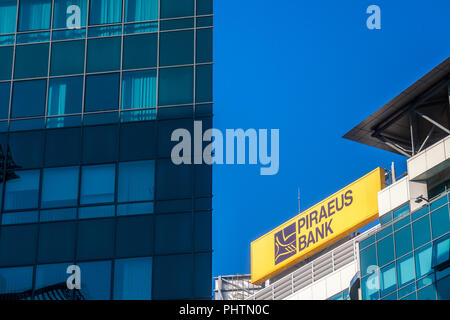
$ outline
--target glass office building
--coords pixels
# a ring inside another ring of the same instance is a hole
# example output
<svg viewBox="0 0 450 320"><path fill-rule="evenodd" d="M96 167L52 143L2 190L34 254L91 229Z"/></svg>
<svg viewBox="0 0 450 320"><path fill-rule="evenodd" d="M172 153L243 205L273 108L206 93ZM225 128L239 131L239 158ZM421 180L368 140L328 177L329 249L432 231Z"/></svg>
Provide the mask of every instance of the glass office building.
<svg viewBox="0 0 450 320"><path fill-rule="evenodd" d="M201 120L205 128L212 127L212 0L1 0L0 5L0 118L1 204L0 251L0 299L211 299L211 220L212 176L211 167L206 165L174 165L171 161L171 133L178 128L192 129L194 120ZM81 269L81 290L68 290L66 284L72 264Z"/></svg>
<svg viewBox="0 0 450 320"><path fill-rule="evenodd" d="M374 234L364 239L359 243L362 300L437 300L450 300L450 259L449 255L450 241L449 194L445 191L444 194L421 208L411 213L408 204L381 217L381 229Z"/></svg>

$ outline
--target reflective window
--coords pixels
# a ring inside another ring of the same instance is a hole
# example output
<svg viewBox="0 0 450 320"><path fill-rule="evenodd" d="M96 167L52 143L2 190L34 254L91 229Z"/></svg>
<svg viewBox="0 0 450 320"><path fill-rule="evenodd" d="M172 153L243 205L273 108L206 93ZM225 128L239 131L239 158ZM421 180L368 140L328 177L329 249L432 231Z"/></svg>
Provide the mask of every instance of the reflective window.
<svg viewBox="0 0 450 320"><path fill-rule="evenodd" d="M115 183L115 164L108 164L110 165L88 166L82 167L82 173L81 196L80 203L84 204L105 203L114 201Z"/></svg>
<svg viewBox="0 0 450 320"><path fill-rule="evenodd" d="M14 82L13 94L12 107L12 117L16 118L38 116L43 116L45 111L46 89L47 84L46 80L34 80L32 81L26 81Z"/></svg>
<svg viewBox="0 0 450 320"><path fill-rule="evenodd" d="M417 292L418 300L436 300L436 291L434 285L431 285L427 287L423 289L422 289Z"/></svg>
<svg viewBox="0 0 450 320"><path fill-rule="evenodd" d="M152 255L153 249L153 216L140 216L138 217L125 217L118 220L116 242L116 254L120 257L131 257Z"/></svg>
<svg viewBox="0 0 450 320"><path fill-rule="evenodd" d="M433 239L435 239L443 235L449 231L450 229L450 221L449 210L447 204L439 209L431 213L431 219L432 227Z"/></svg>
<svg viewBox="0 0 450 320"><path fill-rule="evenodd" d="M122 74L122 109L135 109L156 107L156 100L157 74L156 70L152 70L148 71L128 72Z"/></svg>
<svg viewBox="0 0 450 320"><path fill-rule="evenodd" d="M441 300L450 300L450 277L447 277L437 283L437 289L438 299Z"/></svg>
<svg viewBox="0 0 450 320"><path fill-rule="evenodd" d="M62 29L67 28L72 29L81 27L86 26L87 10L87 0L54 0L53 25L53 29Z"/></svg>
<svg viewBox="0 0 450 320"><path fill-rule="evenodd" d="M12 68L13 52L14 48L12 47L0 47L0 59L2 62L0 65L0 80L7 80L11 79Z"/></svg>
<svg viewBox="0 0 450 320"><path fill-rule="evenodd" d="M190 197L192 194L192 165L175 165L169 160L160 160L157 167L158 171L157 176L158 174L158 185L156 189L157 191L157 198L164 200L182 198Z"/></svg>
<svg viewBox="0 0 450 320"><path fill-rule="evenodd" d="M109 300L111 292L111 269L112 261L103 261L99 262L79 263L78 265L82 273L81 282L81 293L85 299L90 300Z"/></svg>
<svg viewBox="0 0 450 320"><path fill-rule="evenodd" d="M85 110L86 112L107 110L118 109L119 99L119 74L115 73L113 74L95 75L87 76L86 83L86 95Z"/></svg>
<svg viewBox="0 0 450 320"><path fill-rule="evenodd" d="M44 137L42 132L36 131L26 132L10 133L10 142L12 158L15 164L22 167L23 169L28 168L36 168L42 166L43 158L43 154L42 150L44 143Z"/></svg>
<svg viewBox="0 0 450 320"><path fill-rule="evenodd" d="M88 41L87 64L87 72L96 72L111 71L120 69L121 41L121 37L112 37L108 38L91 39Z"/></svg>
<svg viewBox="0 0 450 320"><path fill-rule="evenodd" d="M5 82L7 83L0 83L0 119L7 119L9 115L9 111L10 93L10 82Z"/></svg>
<svg viewBox="0 0 450 320"><path fill-rule="evenodd" d="M66 273L67 269L73 263L63 263L59 264L37 265L36 272L35 290L44 289L44 288L56 285L65 285L69 274ZM38 295L40 294L35 295L35 299L44 298L44 296Z"/></svg>
<svg viewBox="0 0 450 320"><path fill-rule="evenodd" d="M157 254L161 254L184 253L192 251L192 235L193 231L192 226L192 214L172 214L170 215L162 215L156 216L155 239L155 249Z"/></svg>
<svg viewBox="0 0 450 320"><path fill-rule="evenodd" d="M377 243L378 261L380 267L385 265L393 261L394 259L394 248L393 237L392 235L390 236L385 238L381 240Z"/></svg>
<svg viewBox="0 0 450 320"><path fill-rule="evenodd" d="M17 293L24 292L32 289L33 271L33 267L23 267L19 268L6 268L0 269L0 294Z"/></svg>
<svg viewBox="0 0 450 320"><path fill-rule="evenodd" d="M114 231L115 223L114 219L103 219L101 220L83 220L78 223L78 231L77 254L77 260L102 259L107 259L112 258L114 251Z"/></svg>
<svg viewBox="0 0 450 320"><path fill-rule="evenodd" d="M415 280L415 273L414 256L411 254L397 261L397 268L398 286L401 287Z"/></svg>
<svg viewBox="0 0 450 320"><path fill-rule="evenodd" d="M129 202L150 200L154 200L154 191L155 161L141 161L139 162L124 162L119 164L119 175L118 198L118 202Z"/></svg>
<svg viewBox="0 0 450 320"><path fill-rule="evenodd" d="M154 259L154 291L153 289L154 299L193 299L193 286L192 275L194 274L193 261L193 255L186 255L156 256Z"/></svg>
<svg viewBox="0 0 450 320"><path fill-rule="evenodd" d="M212 14L213 12L213 1L211 0L197 0L197 15L205 15Z"/></svg>
<svg viewBox="0 0 450 320"><path fill-rule="evenodd" d="M97 0L90 2L90 10L89 25L109 24L113 23L117 23L121 22L122 18L122 0Z"/></svg>
<svg viewBox="0 0 450 320"><path fill-rule="evenodd" d="M17 2L17 0L4 0L0 2L0 34L3 34L14 33L16 29Z"/></svg>
<svg viewBox="0 0 450 320"><path fill-rule="evenodd" d="M61 168L47 168L43 170L42 194L41 207L47 208L56 207L74 206L77 204L78 192L79 167L63 167Z"/></svg>
<svg viewBox="0 0 450 320"><path fill-rule="evenodd" d="M149 68L156 67L157 63L157 40L158 42L157 34L146 34L142 35L129 36L125 37L124 38L123 68L128 69Z"/></svg>
<svg viewBox="0 0 450 320"><path fill-rule="evenodd" d="M395 243L396 257L398 258L411 251L412 251L412 239L411 228L412 227L408 226L396 232L395 233Z"/></svg>
<svg viewBox="0 0 450 320"><path fill-rule="evenodd" d="M184 67L180 68L160 69L159 98L159 105L167 105L188 104L193 102L193 67Z"/></svg>
<svg viewBox="0 0 450 320"><path fill-rule="evenodd" d="M438 240L433 244L434 248L433 257L433 267L442 267L442 265L446 265L450 260L450 235L448 235ZM441 269L443 268L438 268Z"/></svg>
<svg viewBox="0 0 450 320"><path fill-rule="evenodd" d="M63 115L68 114L81 113L82 109L83 87L83 76L78 77L60 78L50 79L49 85L48 106L47 115Z"/></svg>
<svg viewBox="0 0 450 320"><path fill-rule="evenodd" d="M38 204L39 190L39 180L40 174L39 170L33 170L29 171L16 171L11 179L6 184L4 210L17 210L37 208Z"/></svg>
<svg viewBox="0 0 450 320"><path fill-rule="evenodd" d="M38 77L47 77L48 71L49 43L44 44L26 45L17 46L16 48L15 65L14 78L17 79L33 78Z"/></svg>
<svg viewBox="0 0 450 320"><path fill-rule="evenodd" d="M157 20L159 11L159 0L125 0L125 22L132 22L153 20Z"/></svg>
<svg viewBox="0 0 450 320"><path fill-rule="evenodd" d="M75 234L76 226L75 222L58 222L56 223L45 223L40 225L39 238L38 259L39 263L48 263L72 261L74 260L75 246Z"/></svg>
<svg viewBox="0 0 450 320"><path fill-rule="evenodd" d="M12 266L34 264L36 257L36 252L37 230L38 226L35 224L33 225L11 226L2 228L0 235L0 266Z"/></svg>
<svg viewBox="0 0 450 320"><path fill-rule="evenodd" d="M194 16L194 0L161 0L161 19L168 18L183 17L187 17Z"/></svg>
<svg viewBox="0 0 450 320"><path fill-rule="evenodd" d="M426 246L420 249L415 252L416 269L416 273L418 279L424 276L432 271L432 252L433 250L431 245Z"/></svg>
<svg viewBox="0 0 450 320"><path fill-rule="evenodd" d="M51 63L51 67L50 74L53 76L75 74L82 74L84 71L85 43L84 39L79 41L75 41L53 42L52 44Z"/></svg>
<svg viewBox="0 0 450 320"><path fill-rule="evenodd" d="M427 214L427 216L413 223L413 231L414 247L417 248L431 241L431 231L430 222L430 218Z"/></svg>
<svg viewBox="0 0 450 320"><path fill-rule="evenodd" d="M195 250L201 251L212 250L212 218L211 213L195 213L195 234L194 238L195 242Z"/></svg>
<svg viewBox="0 0 450 320"><path fill-rule="evenodd" d="M374 270L368 267L372 266L376 266L377 264L376 249L375 245L372 245L367 248L361 251L360 255L361 275L363 276L374 271Z"/></svg>
<svg viewBox="0 0 450 320"><path fill-rule="evenodd" d="M160 66L181 65L192 64L193 62L194 50L193 46L194 42L194 31L190 30L186 31L166 32L160 34Z"/></svg>
<svg viewBox="0 0 450 320"><path fill-rule="evenodd" d="M212 28L208 28L206 29L200 29L195 32L197 32L196 47L196 62L199 63L203 63L210 62L212 61L212 57L213 47L212 49L213 33Z"/></svg>
<svg viewBox="0 0 450 320"><path fill-rule="evenodd" d="M212 90L213 90L212 86L213 80L212 75L212 71L213 65L201 65L196 67L196 102L199 103L208 102L212 102L213 98Z"/></svg>
<svg viewBox="0 0 450 320"><path fill-rule="evenodd" d="M114 284L114 299L119 300L148 300L152 299L152 257L145 258L123 259L115 261Z"/></svg>
<svg viewBox="0 0 450 320"><path fill-rule="evenodd" d="M80 154L81 140L81 130L78 128L70 128L66 129L47 130L46 134L45 153L45 162L47 166L63 165L67 166L79 164L81 156Z"/></svg>
<svg viewBox="0 0 450 320"><path fill-rule="evenodd" d="M393 218L394 220L409 213L410 212L410 208L409 204L407 204L398 209L394 210L393 214Z"/></svg>
<svg viewBox="0 0 450 320"><path fill-rule="evenodd" d="M52 0L21 0L20 3L19 16L18 31L26 31L48 29L50 28L50 24L51 10Z"/></svg>

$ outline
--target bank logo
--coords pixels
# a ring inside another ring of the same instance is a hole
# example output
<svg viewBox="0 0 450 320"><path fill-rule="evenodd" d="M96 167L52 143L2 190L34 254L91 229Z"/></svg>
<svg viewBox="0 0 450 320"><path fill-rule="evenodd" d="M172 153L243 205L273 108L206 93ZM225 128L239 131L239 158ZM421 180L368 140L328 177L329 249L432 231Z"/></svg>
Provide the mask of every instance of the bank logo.
<svg viewBox="0 0 450 320"><path fill-rule="evenodd" d="M274 243L275 247L275 263L276 265L282 262L297 253L296 224L295 222L284 229L275 234L275 239Z"/></svg>

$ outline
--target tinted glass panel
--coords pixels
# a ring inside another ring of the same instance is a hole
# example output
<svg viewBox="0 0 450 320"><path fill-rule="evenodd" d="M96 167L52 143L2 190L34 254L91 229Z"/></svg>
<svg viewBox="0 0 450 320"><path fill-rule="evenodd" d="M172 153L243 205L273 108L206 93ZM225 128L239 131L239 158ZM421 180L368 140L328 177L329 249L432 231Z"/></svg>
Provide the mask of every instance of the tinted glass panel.
<svg viewBox="0 0 450 320"><path fill-rule="evenodd" d="M0 266L12 266L34 264L36 255L37 225L26 225L22 226L17 226L3 227L0 234Z"/></svg>
<svg viewBox="0 0 450 320"><path fill-rule="evenodd" d="M401 259L397 262L397 270L398 282L398 286L401 287L413 281L414 281L415 277L414 266L414 256L411 254Z"/></svg>
<svg viewBox="0 0 450 320"><path fill-rule="evenodd" d="M66 273L67 269L72 263L63 263L61 264L57 264L41 265L37 266L36 271L36 278L35 289L39 290L48 287L61 284L65 284L69 275ZM35 299L39 299L42 296L38 295Z"/></svg>
<svg viewBox="0 0 450 320"><path fill-rule="evenodd" d="M393 237L392 235L380 241L379 240L377 248L378 256L379 266L383 266L392 261L393 261L394 257L394 248Z"/></svg>
<svg viewBox="0 0 450 320"><path fill-rule="evenodd" d="M361 275L363 276L374 271L374 270L368 267L372 266L376 266L377 264L376 249L375 245L372 245L367 248L361 251L360 255Z"/></svg>
<svg viewBox="0 0 450 320"><path fill-rule="evenodd" d="M154 198L155 161L142 161L140 162L127 162L119 164L119 177L118 198L119 202L127 202L153 200Z"/></svg>
<svg viewBox="0 0 450 320"><path fill-rule="evenodd" d="M78 227L77 259L81 260L98 259L107 259L112 257L114 253L114 220L109 219L107 220L92 220L80 221Z"/></svg>
<svg viewBox="0 0 450 320"><path fill-rule="evenodd" d="M432 247L433 246L429 245L420 249L415 252L416 266L416 273L418 278L419 278L431 272L433 270L431 269L432 263Z"/></svg>
<svg viewBox="0 0 450 320"><path fill-rule="evenodd" d="M18 31L25 31L47 29L51 28L50 27L51 7L52 1L50 0L20 0L19 18Z"/></svg>
<svg viewBox="0 0 450 320"><path fill-rule="evenodd" d="M431 213L431 216L433 239L435 239L443 235L449 231L450 229L450 223L449 210L447 205Z"/></svg>
<svg viewBox="0 0 450 320"><path fill-rule="evenodd" d="M16 47L15 69L14 78L19 79L41 77L46 77L48 73L49 44L38 44L34 45L24 45Z"/></svg>
<svg viewBox="0 0 450 320"><path fill-rule="evenodd" d="M8 82L6 83L0 83L0 118L3 119L7 119L9 115L9 111L10 93L10 83Z"/></svg>
<svg viewBox="0 0 450 320"><path fill-rule="evenodd" d="M213 12L213 1L211 0L197 0L197 15L203 15L212 14Z"/></svg>
<svg viewBox="0 0 450 320"><path fill-rule="evenodd" d="M180 65L191 64L193 63L194 48L193 50L194 38L194 34L192 30L187 31L165 32L160 34L160 66Z"/></svg>
<svg viewBox="0 0 450 320"><path fill-rule="evenodd" d="M413 223L413 231L414 243L414 247L417 248L431 241L431 236L430 217L428 216L425 217Z"/></svg>
<svg viewBox="0 0 450 320"><path fill-rule="evenodd" d="M79 167L64 167L60 168L48 168L43 170L42 194L41 207L58 207L73 206L77 205L78 193Z"/></svg>
<svg viewBox="0 0 450 320"><path fill-rule="evenodd" d="M107 38L93 39L88 41L87 71L88 72L97 72L118 70L120 67L121 37L114 37L112 38Z"/></svg>
<svg viewBox="0 0 450 320"><path fill-rule="evenodd" d="M124 37L124 44L123 67L125 69L130 69L147 68L156 67L157 63L157 34L146 34L144 35L140 35Z"/></svg>
<svg viewBox="0 0 450 320"><path fill-rule="evenodd" d="M167 105L188 104L193 102L193 67L185 67L181 68L160 69L159 98L159 105Z"/></svg>
<svg viewBox="0 0 450 320"><path fill-rule="evenodd" d="M135 109L156 107L156 100L157 74L156 70L152 70L148 71L143 71L123 73L122 84L122 109Z"/></svg>
<svg viewBox="0 0 450 320"><path fill-rule="evenodd" d="M3 0L0 4L0 34L14 33L16 28L17 3L17 0Z"/></svg>
<svg viewBox="0 0 450 320"><path fill-rule="evenodd" d="M129 22L153 20L157 20L159 12L159 0L125 0L125 22Z"/></svg>
<svg viewBox="0 0 450 320"><path fill-rule="evenodd" d="M16 293L23 292L27 291L32 289L33 273L33 267L24 267L20 268L10 268L0 269L0 294Z"/></svg>
<svg viewBox="0 0 450 320"><path fill-rule="evenodd" d="M88 76L86 82L86 95L85 110L86 112L93 111L98 111L107 110L118 109L119 99L119 74L112 74L98 75Z"/></svg>
<svg viewBox="0 0 450 320"><path fill-rule="evenodd" d="M116 161L118 150L118 131L116 126L100 126L98 127L88 127L84 128L83 141L83 163L103 163Z"/></svg>
<svg viewBox="0 0 450 320"><path fill-rule="evenodd" d="M114 286L114 299L121 300L150 300L152 297L152 257L145 258L123 259L115 261Z"/></svg>
<svg viewBox="0 0 450 320"><path fill-rule="evenodd" d="M116 248L117 256L124 257L131 257L151 255L153 251L153 217L149 216L143 217L127 217L119 219L117 227Z"/></svg>
<svg viewBox="0 0 450 320"><path fill-rule="evenodd" d="M202 63L211 62L212 60L212 49L213 51L212 44L212 37L213 35L212 28L207 28L209 29L201 29L197 30L196 57L197 63Z"/></svg>
<svg viewBox="0 0 450 320"><path fill-rule="evenodd" d="M184 17L194 16L194 0L161 0L161 18L163 19L165 18Z"/></svg>
<svg viewBox="0 0 450 320"><path fill-rule="evenodd" d="M43 116L45 111L46 89L47 84L46 80L35 80L33 81L25 81L15 82L13 90L12 117L15 118L26 117L39 116Z"/></svg>
<svg viewBox="0 0 450 320"><path fill-rule="evenodd" d="M55 76L60 75L79 74L83 73L84 69L85 45L85 41L66 41L64 42L58 42L52 43L51 63L51 67L50 74Z"/></svg>
<svg viewBox="0 0 450 320"><path fill-rule="evenodd" d="M88 166L82 168L82 174L81 197L80 202L84 204L105 203L114 201L115 181L115 164L110 165Z"/></svg>
<svg viewBox="0 0 450 320"><path fill-rule="evenodd" d="M77 265L80 267L82 273L81 282L81 294L88 300L106 300L110 299L111 281L111 261L103 261L99 262L81 263Z"/></svg>
<svg viewBox="0 0 450 320"><path fill-rule="evenodd" d="M40 225L39 240L38 259L40 263L74 261L75 239L75 222L64 222L62 223L48 223Z"/></svg>
<svg viewBox="0 0 450 320"><path fill-rule="evenodd" d="M49 84L48 107L47 115L61 115L77 113L81 113L82 109L83 87L83 77L71 77L69 78L63 78L51 79Z"/></svg>
<svg viewBox="0 0 450 320"><path fill-rule="evenodd" d="M212 71L213 65L201 65L197 66L196 75L196 102L199 103L208 102L212 102L213 98L212 89L213 91L212 82Z"/></svg>
<svg viewBox="0 0 450 320"><path fill-rule="evenodd" d="M155 249L157 254L161 254L184 253L192 251L192 214L173 214L171 215L161 215L156 217L155 237Z"/></svg>
<svg viewBox="0 0 450 320"><path fill-rule="evenodd" d="M395 240L396 258L400 257L409 252L412 251L412 240L411 227L409 226L395 232Z"/></svg>
<svg viewBox="0 0 450 320"><path fill-rule="evenodd" d="M86 26L87 10L87 0L54 0L53 25L53 29L71 28L69 29L77 28L82 26Z"/></svg>
<svg viewBox="0 0 450 320"><path fill-rule="evenodd" d="M39 170L34 170L30 171L16 171L13 178L6 182L4 210L16 210L37 208L38 204L39 190L39 180L40 174Z"/></svg>
<svg viewBox="0 0 450 320"><path fill-rule="evenodd" d="M388 266L381 269L381 296L384 296L392 292L397 289L396 273L395 268L395 264L393 263Z"/></svg>
<svg viewBox="0 0 450 320"><path fill-rule="evenodd" d="M2 62L0 65L0 80L7 80L11 79L12 68L13 52L13 47L0 47L0 58Z"/></svg>
<svg viewBox="0 0 450 320"><path fill-rule="evenodd" d="M173 255L171 256L158 256L154 258L154 291L153 289L154 299L187 299L192 298L193 292L193 287L192 274L194 273L193 264L193 255Z"/></svg>
<svg viewBox="0 0 450 320"><path fill-rule="evenodd" d="M90 1L90 13L89 24L92 25L105 24L116 23L121 22L122 12L122 0L99 0L95 1Z"/></svg>

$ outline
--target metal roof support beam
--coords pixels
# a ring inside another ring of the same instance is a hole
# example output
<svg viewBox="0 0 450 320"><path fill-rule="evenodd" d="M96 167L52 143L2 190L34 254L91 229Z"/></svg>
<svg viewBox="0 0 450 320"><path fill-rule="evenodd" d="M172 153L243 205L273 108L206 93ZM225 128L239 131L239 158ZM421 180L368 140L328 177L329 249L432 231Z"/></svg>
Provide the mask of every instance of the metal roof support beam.
<svg viewBox="0 0 450 320"><path fill-rule="evenodd" d="M419 154L422 151L426 144L429 139L433 133L435 128L437 127L434 125L433 125L426 137L424 141L420 147L418 151Z"/></svg>
<svg viewBox="0 0 450 320"><path fill-rule="evenodd" d="M416 155L415 154L415 136L417 136L413 133L415 133L415 128L414 124L413 113L411 112L409 112L410 131L411 143L412 156Z"/></svg>
<svg viewBox="0 0 450 320"><path fill-rule="evenodd" d="M376 136L376 138L387 145L401 154L409 158L411 157L411 154L408 154L404 149L388 139L384 137L378 136Z"/></svg>
<svg viewBox="0 0 450 320"><path fill-rule="evenodd" d="M436 121L427 116L423 114L418 111L415 111L419 116L428 121L437 127L445 132L450 135L450 130L446 128L442 125Z"/></svg>

